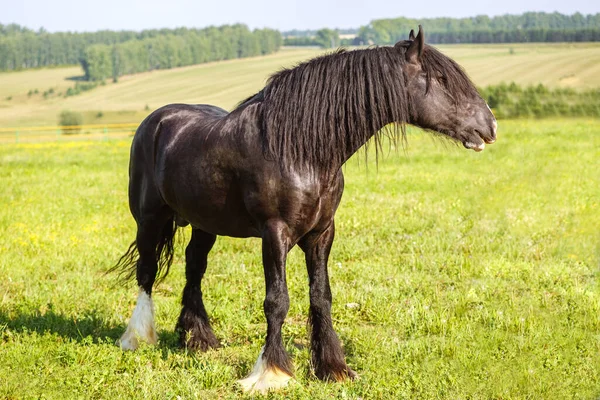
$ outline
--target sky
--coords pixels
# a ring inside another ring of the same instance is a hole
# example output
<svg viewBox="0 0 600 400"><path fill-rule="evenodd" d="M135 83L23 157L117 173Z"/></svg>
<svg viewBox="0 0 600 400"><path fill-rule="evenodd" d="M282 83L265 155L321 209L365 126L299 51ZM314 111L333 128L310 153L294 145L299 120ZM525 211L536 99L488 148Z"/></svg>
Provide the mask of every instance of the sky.
<svg viewBox="0 0 600 400"><path fill-rule="evenodd" d="M191 27L200 28L213 25L244 23L252 29L266 27L284 31L295 29L346 28L357 28L367 24L374 19L400 17L420 18L443 17L466 17L484 14L490 16L506 14L518 14L529 11L593 14L600 12L600 0L481 0L468 2L463 0L425 0L408 2L397 0L337 0L333 1L317 0L288 1L284 0L133 0L15 0L0 0L0 24L15 23L36 30L42 27L51 32L61 31L138 30L157 28Z"/></svg>

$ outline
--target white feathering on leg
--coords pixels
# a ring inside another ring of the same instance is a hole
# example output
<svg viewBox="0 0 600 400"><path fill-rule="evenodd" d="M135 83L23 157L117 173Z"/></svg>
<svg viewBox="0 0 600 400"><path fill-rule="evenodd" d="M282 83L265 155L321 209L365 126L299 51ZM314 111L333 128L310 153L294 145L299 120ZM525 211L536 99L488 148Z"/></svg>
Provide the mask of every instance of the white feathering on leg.
<svg viewBox="0 0 600 400"><path fill-rule="evenodd" d="M237 382L245 392L258 392L264 394L273 389L279 389L287 386L292 378L293 377L277 368L267 367L267 364L263 357L264 349L264 345L252 370L249 376Z"/></svg>
<svg viewBox="0 0 600 400"><path fill-rule="evenodd" d="M136 350L139 346L139 340L152 344L157 344L157 337L154 320L154 306L151 297L140 287L136 305L126 331L122 336L119 342L121 349L126 350Z"/></svg>

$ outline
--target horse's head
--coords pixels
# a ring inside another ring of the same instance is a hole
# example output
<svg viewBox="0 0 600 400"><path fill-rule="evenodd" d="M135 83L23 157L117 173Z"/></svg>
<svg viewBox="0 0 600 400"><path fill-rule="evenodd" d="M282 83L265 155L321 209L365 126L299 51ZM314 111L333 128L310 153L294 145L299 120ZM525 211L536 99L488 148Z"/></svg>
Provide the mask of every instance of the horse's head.
<svg viewBox="0 0 600 400"><path fill-rule="evenodd" d="M401 41L396 44L396 48L400 49L406 60L404 64L404 71L406 88L409 94L410 110L410 123L426 129L434 130L462 143L465 147L478 151L484 150L485 143L493 143L496 139L497 122L487 104L481 97L473 84L458 64L432 47L425 45L423 29L419 25L419 34L415 37L411 29L408 41Z"/></svg>

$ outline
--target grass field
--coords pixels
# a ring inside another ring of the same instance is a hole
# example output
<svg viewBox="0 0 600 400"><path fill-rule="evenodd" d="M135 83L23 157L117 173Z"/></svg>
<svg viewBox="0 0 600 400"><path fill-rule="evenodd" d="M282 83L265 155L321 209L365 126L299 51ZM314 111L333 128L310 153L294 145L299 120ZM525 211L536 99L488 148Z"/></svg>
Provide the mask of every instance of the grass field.
<svg viewBox="0 0 600 400"><path fill-rule="evenodd" d="M550 87L568 87L580 89L600 88L600 43L535 43L533 44L499 44L477 45L444 45L439 47L443 52L456 60L463 65L475 83L479 86L483 86L513 81L523 86L541 83Z"/></svg>
<svg viewBox="0 0 600 400"><path fill-rule="evenodd" d="M501 121L498 142L479 154L444 144L423 133L410 131L406 151L392 152L377 168L371 163L366 171L361 154L345 166L347 187L337 218L337 235L330 261L334 306L334 324L343 341L349 363L362 377L354 383L325 384L311 377L305 320L308 307L307 279L301 251L293 250L287 267L291 306L284 328L284 341L295 363L298 384L270 397L310 399L431 399L435 398L508 399L598 398L600 394L600 293L598 285L600 226L599 120L547 120L539 121ZM264 285L258 240L220 238L211 254L204 286L207 308L223 348L203 354L189 354L176 348L175 326L184 279L181 245L170 277L155 293L159 347L146 346L134 353L125 353L113 344L123 331L134 306L136 288L115 286L113 277L101 274L124 252L135 232L126 201L128 142L124 141L0 146L0 237L0 398L234 398L242 396L233 383L251 369L266 334L262 306Z"/></svg>
<svg viewBox="0 0 600 400"><path fill-rule="evenodd" d="M170 70L156 71L121 78L117 84L110 82L103 86L76 96L65 98L57 95L76 83L71 79L82 74L81 68L76 67L5 73L0 73L0 127L47 125L55 125L60 111L67 109L84 113L85 124L139 122L152 110L169 103L208 103L230 109L242 99L262 88L268 76L283 67L287 67L322 53L315 49L285 49L274 55L193 66ZM579 43L575 44L513 44L491 45L446 45L439 48L462 64L478 86L514 81L523 85L542 83L552 87L596 88L600 86L600 43ZM54 92L45 99L42 94L52 88ZM28 92L36 89L40 92L28 97Z"/></svg>

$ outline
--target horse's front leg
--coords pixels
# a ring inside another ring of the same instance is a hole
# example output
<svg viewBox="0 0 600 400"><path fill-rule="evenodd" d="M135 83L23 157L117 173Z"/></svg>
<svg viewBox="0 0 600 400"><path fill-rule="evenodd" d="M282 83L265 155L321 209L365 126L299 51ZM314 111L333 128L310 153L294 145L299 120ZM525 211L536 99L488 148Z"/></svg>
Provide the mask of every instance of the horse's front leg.
<svg viewBox="0 0 600 400"><path fill-rule="evenodd" d="M282 326L289 309L289 299L287 287L285 266L287 254L290 249L290 240L287 225L280 221L270 221L265 227L262 238L262 250L266 288L266 296L264 302L264 310L267 321L267 333L266 342L250 375L239 383L245 391L256 391L264 393L271 389L285 387L293 376L291 360L283 346L281 331Z"/></svg>
<svg viewBox="0 0 600 400"><path fill-rule="evenodd" d="M335 230L333 220L328 229L322 232L311 233L304 237L299 244L305 253L310 285L310 303L309 318L311 326L311 340L312 362L316 375L319 379L341 381L349 378L353 379L357 377L356 373L347 366L341 345L332 325L331 312L332 296L330 288L327 266L327 262L334 238Z"/></svg>

